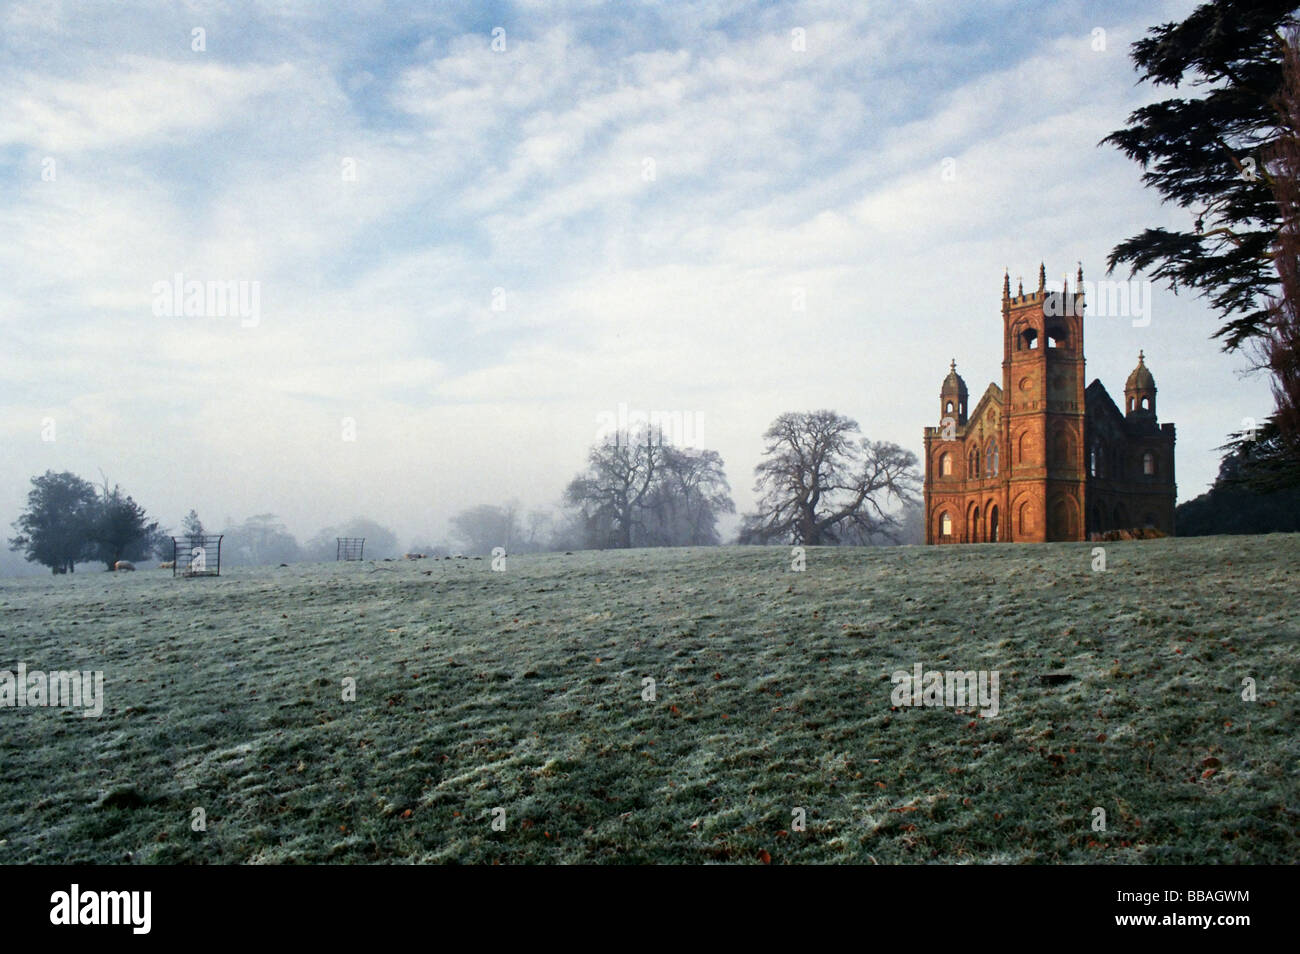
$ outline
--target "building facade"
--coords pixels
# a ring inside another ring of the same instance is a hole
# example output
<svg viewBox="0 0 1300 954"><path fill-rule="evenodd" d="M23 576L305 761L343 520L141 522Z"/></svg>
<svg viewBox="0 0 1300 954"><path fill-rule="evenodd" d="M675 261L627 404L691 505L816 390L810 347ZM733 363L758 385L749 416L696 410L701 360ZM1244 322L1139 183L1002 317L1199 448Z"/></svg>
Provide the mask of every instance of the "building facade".
<svg viewBox="0 0 1300 954"><path fill-rule="evenodd" d="M1059 292L1047 290L1045 268L1040 266L1038 291L1011 293L1009 274L1003 276L1002 315L1004 352L1002 384L990 383L972 411L968 406L968 391L953 362L940 390L940 425L924 429L926 543L1081 541L1108 531L1152 527L1172 536L1176 495L1174 472L1175 425L1156 421L1156 385L1142 353L1126 384L1122 412L1097 379L1085 387L1083 277L1080 267L1074 294L1065 283Z"/></svg>

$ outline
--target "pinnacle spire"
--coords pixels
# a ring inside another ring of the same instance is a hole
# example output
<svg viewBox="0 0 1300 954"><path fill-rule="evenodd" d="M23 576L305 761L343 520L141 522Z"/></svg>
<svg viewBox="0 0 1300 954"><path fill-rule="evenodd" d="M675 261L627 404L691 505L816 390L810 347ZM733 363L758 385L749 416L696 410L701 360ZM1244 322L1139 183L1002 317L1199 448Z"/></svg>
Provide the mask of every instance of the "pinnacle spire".
<svg viewBox="0 0 1300 954"><path fill-rule="evenodd" d="M1045 291L1046 285L1045 263L1040 262L1039 287L1039 292Z"/></svg>

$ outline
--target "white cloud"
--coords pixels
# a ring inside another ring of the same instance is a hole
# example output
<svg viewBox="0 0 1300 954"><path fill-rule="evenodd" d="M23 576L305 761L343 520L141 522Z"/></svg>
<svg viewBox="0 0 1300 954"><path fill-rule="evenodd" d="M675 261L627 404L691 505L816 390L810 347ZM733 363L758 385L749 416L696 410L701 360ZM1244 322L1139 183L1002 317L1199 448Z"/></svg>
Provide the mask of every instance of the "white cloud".
<svg viewBox="0 0 1300 954"><path fill-rule="evenodd" d="M246 105L251 98L274 88L291 72L285 65L250 69L227 67L196 56L193 64L123 54L110 66L76 80L54 77L29 70L9 79L0 89L0 94L9 106L0 122L0 143L17 143L58 156L112 146L139 146L163 138L178 139L220 124Z"/></svg>

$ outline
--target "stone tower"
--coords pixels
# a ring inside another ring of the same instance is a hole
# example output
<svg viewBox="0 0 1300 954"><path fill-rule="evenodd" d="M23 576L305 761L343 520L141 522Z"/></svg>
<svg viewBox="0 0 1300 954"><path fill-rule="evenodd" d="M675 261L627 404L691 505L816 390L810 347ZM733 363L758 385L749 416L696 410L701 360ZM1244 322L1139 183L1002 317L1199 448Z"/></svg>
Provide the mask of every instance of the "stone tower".
<svg viewBox="0 0 1300 954"><path fill-rule="evenodd" d="M966 425L968 417L968 393L965 381L956 373L955 358L950 365L950 370L941 387L940 397L941 401L941 421L950 421L957 425Z"/></svg>
<svg viewBox="0 0 1300 954"><path fill-rule="evenodd" d="M1153 422L1156 420L1156 388L1153 376L1144 363L1144 351L1139 351L1138 364L1128 377L1125 388L1126 416L1134 420L1148 419Z"/></svg>
<svg viewBox="0 0 1300 954"><path fill-rule="evenodd" d="M1002 459L1007 462L1008 512L1011 539L1028 542L1084 540L1084 507L1086 476L1084 453L1085 372L1082 273L1080 268L1072 295L1065 280L1059 292L1047 290L1045 267L1040 265L1038 289L1026 295L1022 286L1012 296L1009 275L1004 275L1002 310L1004 331L1003 390L1006 404Z"/></svg>

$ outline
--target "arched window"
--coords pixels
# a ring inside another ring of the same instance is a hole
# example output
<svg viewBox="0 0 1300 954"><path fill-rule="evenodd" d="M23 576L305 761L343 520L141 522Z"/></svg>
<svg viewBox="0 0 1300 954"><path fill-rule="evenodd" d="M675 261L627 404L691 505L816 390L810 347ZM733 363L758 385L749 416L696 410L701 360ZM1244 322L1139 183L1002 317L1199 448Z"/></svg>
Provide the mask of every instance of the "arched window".
<svg viewBox="0 0 1300 954"><path fill-rule="evenodd" d="M999 451L995 440L989 443L986 453L987 476L997 476L999 468Z"/></svg>
<svg viewBox="0 0 1300 954"><path fill-rule="evenodd" d="M1150 399L1147 397L1143 397L1141 401L1141 410L1150 410Z"/></svg>
<svg viewBox="0 0 1300 954"><path fill-rule="evenodd" d="M1020 336L1019 341L1018 350L1036 350L1038 347L1038 333L1034 328L1028 328Z"/></svg>
<svg viewBox="0 0 1300 954"><path fill-rule="evenodd" d="M941 515L940 522L940 530L941 536L951 536L953 531L951 515L946 511Z"/></svg>
<svg viewBox="0 0 1300 954"><path fill-rule="evenodd" d="M1054 441L1054 449L1055 463L1056 467L1067 466L1070 464L1072 456L1072 449L1070 437L1066 431L1059 431L1055 434Z"/></svg>
<svg viewBox="0 0 1300 954"><path fill-rule="evenodd" d="M969 478L978 478L980 475L979 466L980 468L980 454L978 448L971 451L969 462Z"/></svg>
<svg viewBox="0 0 1300 954"><path fill-rule="evenodd" d="M1144 475L1149 476L1155 475L1156 471L1156 463L1154 454L1148 450L1143 456L1143 471Z"/></svg>
<svg viewBox="0 0 1300 954"><path fill-rule="evenodd" d="M951 455L945 452L940 459L940 472L941 476L951 476L952 472L952 464Z"/></svg>
<svg viewBox="0 0 1300 954"><path fill-rule="evenodd" d="M954 406L952 401L948 401L945 405L945 413L950 414L953 412Z"/></svg>
<svg viewBox="0 0 1300 954"><path fill-rule="evenodd" d="M1027 501L1022 503L1019 509L1019 532L1023 535L1034 530L1035 524L1033 504Z"/></svg>

